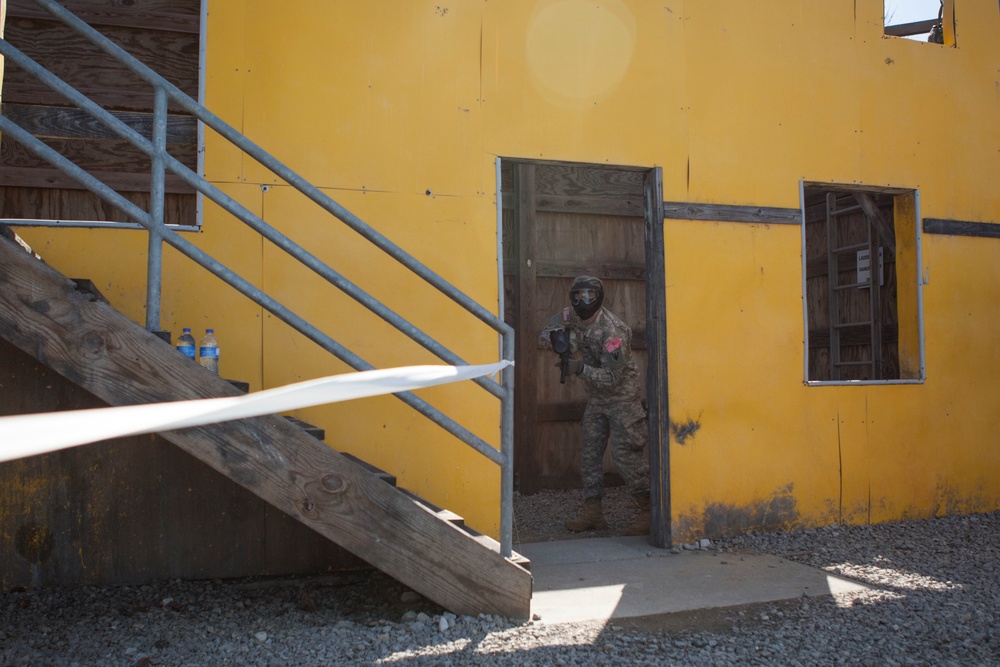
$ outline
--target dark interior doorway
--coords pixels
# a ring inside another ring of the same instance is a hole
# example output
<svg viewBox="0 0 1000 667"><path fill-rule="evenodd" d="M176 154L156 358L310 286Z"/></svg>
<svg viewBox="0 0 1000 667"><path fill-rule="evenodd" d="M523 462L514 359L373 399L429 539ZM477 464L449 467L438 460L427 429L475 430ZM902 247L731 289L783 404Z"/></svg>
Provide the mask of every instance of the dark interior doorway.
<svg viewBox="0 0 1000 667"><path fill-rule="evenodd" d="M662 204L659 169L505 159L501 161L505 310L505 320L515 328L517 342L515 377L515 487L523 494L580 488L581 419L586 402L586 392L581 382L560 383L553 353L538 347L538 334L548 317L565 307L573 277L584 274L600 277L605 285L605 305L633 329L633 350L641 375L647 378L647 404L650 410L650 442L653 544L669 535L669 502L666 449L666 374L663 273ZM605 469L608 485L620 483L606 454Z"/></svg>

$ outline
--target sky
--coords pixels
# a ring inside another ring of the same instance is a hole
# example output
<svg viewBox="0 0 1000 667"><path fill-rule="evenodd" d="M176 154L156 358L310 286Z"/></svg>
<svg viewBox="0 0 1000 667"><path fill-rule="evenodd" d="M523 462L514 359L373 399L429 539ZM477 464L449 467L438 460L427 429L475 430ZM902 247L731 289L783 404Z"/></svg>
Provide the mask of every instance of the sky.
<svg viewBox="0 0 1000 667"><path fill-rule="evenodd" d="M939 0L884 0L884 15L886 24L893 25L908 23L937 17L940 6ZM926 40L926 34L921 36L913 36L917 39Z"/></svg>
<svg viewBox="0 0 1000 667"><path fill-rule="evenodd" d="M893 24L907 23L937 17L940 5L939 0L884 0L884 13L888 23Z"/></svg>

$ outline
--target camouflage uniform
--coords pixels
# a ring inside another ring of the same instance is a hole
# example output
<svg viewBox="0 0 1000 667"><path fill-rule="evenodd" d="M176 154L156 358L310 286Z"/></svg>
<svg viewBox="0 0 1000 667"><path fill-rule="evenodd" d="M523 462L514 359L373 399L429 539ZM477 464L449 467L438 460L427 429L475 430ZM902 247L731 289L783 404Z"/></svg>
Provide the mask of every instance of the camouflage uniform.
<svg viewBox="0 0 1000 667"><path fill-rule="evenodd" d="M644 450L648 438L646 411L642 404L643 389L631 353L631 328L603 306L591 323L584 323L571 308L567 307L550 318L540 336L541 345L551 350L549 331L561 328L569 329L571 352L579 352L585 365L581 376L587 384L589 399L582 419L583 441L581 468L584 486L583 499L604 497L603 456L610 441L613 462L633 495L649 494L649 472L648 455Z"/></svg>

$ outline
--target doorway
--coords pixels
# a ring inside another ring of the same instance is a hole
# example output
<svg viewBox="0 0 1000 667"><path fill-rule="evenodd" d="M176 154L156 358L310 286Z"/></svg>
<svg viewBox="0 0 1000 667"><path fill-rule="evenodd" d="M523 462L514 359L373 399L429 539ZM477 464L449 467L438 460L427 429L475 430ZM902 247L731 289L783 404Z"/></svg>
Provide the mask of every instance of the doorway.
<svg viewBox="0 0 1000 667"><path fill-rule="evenodd" d="M547 319L568 304L568 292L574 277L585 274L599 277L605 285L605 307L625 321L633 330L633 355L647 387L646 398L650 427L651 542L658 546L669 545L669 484L667 451L666 376L661 174L660 169L511 159L500 160L502 207L505 320L514 328L517 343L515 357L515 488L523 495L580 489L581 418L588 398L582 382L568 381L561 385L555 354L539 346L538 335ZM621 484L607 453L605 457L605 482L610 488Z"/></svg>

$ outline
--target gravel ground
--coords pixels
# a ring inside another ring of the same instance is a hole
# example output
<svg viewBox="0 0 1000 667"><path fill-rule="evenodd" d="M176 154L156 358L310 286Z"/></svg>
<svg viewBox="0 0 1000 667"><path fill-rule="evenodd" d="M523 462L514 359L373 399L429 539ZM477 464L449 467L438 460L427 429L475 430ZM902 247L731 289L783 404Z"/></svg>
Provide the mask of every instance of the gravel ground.
<svg viewBox="0 0 1000 667"><path fill-rule="evenodd" d="M1000 512L925 521L751 535L712 544L718 551L774 554L873 585L872 592L836 598L805 598L789 602L689 615L687 624L664 620L641 629L595 623L557 625L484 616L454 617L378 572L361 572L314 578L261 581L167 582L143 586L13 590L0 593L0 665L119 666L259 665L265 666L397 665L1000 665L1000 632L995 628L1000 609ZM565 536L560 513L576 511L577 493L518 498L518 541ZM629 521L627 510L613 509L612 532Z"/></svg>
<svg viewBox="0 0 1000 667"><path fill-rule="evenodd" d="M636 503L629 497L624 486L607 487L603 506L607 529L599 531L586 531L582 533L572 533L563 526L564 522L576 516L582 508L581 491L544 491L528 496L515 495L513 538L515 551L519 542L530 543L534 542L583 538L606 537L623 534L624 530L637 519Z"/></svg>

